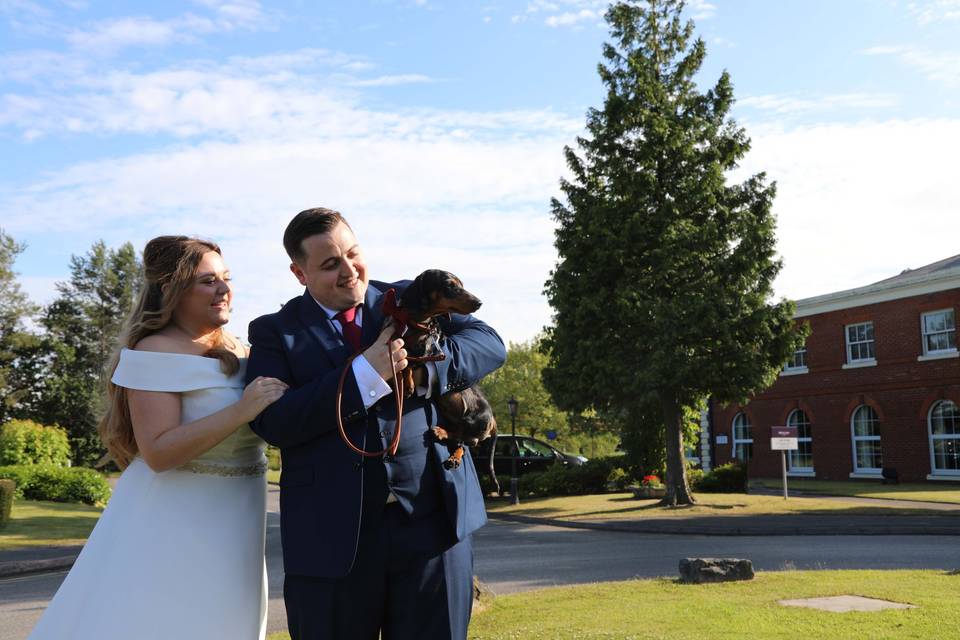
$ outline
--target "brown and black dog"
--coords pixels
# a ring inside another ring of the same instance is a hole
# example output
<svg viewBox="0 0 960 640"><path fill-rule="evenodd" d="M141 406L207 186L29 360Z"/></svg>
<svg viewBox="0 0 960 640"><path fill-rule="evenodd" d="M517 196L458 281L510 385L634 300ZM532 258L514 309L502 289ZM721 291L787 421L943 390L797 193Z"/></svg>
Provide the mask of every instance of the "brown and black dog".
<svg viewBox="0 0 960 640"><path fill-rule="evenodd" d="M483 304L477 297L466 291L458 278L447 271L431 269L423 272L405 289L397 301L389 294L384 307L386 313L408 327L403 337L410 364L403 374L404 393L411 396L418 385L425 386L428 378L424 362L442 360L445 356L439 344L443 335L437 318L454 313L466 315L477 310ZM444 393L437 400L441 424L432 430L439 441L446 442L451 455L444 463L445 468L458 468L463 455L463 445L472 446L496 434L496 422L489 402L477 386L473 386L462 390Z"/></svg>

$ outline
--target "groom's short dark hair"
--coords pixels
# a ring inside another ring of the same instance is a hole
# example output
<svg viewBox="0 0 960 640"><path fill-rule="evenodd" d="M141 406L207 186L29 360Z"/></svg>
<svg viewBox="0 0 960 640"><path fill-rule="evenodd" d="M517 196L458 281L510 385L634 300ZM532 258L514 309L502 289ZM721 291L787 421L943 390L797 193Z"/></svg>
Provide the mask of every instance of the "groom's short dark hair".
<svg viewBox="0 0 960 640"><path fill-rule="evenodd" d="M340 212L322 207L318 207L302 211L295 216L288 225L284 233L283 242L286 251L292 261L300 263L306 256L301 242L310 236L328 233L340 223L350 226Z"/></svg>

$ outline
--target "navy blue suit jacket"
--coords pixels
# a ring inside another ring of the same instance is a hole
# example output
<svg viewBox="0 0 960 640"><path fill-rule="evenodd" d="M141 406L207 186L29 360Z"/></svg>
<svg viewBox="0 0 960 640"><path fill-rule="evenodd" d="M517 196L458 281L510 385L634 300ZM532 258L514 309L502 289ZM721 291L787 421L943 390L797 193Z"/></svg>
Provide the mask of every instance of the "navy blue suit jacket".
<svg viewBox="0 0 960 640"><path fill-rule="evenodd" d="M362 508L364 480L383 482L383 478L367 472L370 467L343 443L337 431L335 398L339 378L351 353L318 304L307 293L286 303L279 312L259 317L250 324L248 337L252 347L247 370L248 381L260 376L275 377L291 385L284 395L259 415L251 425L254 431L269 443L281 448L283 467L281 477L281 532L285 571L289 574L322 577L341 577L349 573L355 558ZM445 445L434 442L427 430L439 423L435 404L418 395L405 399L401 447L411 454L427 456L422 473L436 474L429 481L440 490L453 537L460 541L486 522L486 513L473 462L468 451L460 468L446 471L441 464L449 454ZM471 316L454 315L441 326L446 337L440 343L448 358L436 364L441 392L466 388L503 364L506 355L502 340L492 328ZM391 436L397 414L392 394L366 410L351 369L345 380L341 411L346 429L353 442L369 450L381 451L387 443L386 437L367 438L368 433ZM363 305L362 348L372 344L383 326L382 295L391 285L401 291L409 282L393 285L370 281Z"/></svg>

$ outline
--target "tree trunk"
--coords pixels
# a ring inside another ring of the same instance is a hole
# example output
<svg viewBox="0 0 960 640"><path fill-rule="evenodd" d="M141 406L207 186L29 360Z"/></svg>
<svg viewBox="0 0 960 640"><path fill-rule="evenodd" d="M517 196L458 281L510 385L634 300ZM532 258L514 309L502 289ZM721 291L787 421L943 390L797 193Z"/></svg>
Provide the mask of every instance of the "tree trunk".
<svg viewBox="0 0 960 640"><path fill-rule="evenodd" d="M680 406L675 397L666 392L659 394L664 419L666 448L666 461L667 465L665 482L666 494L661 502L661 506L675 506L696 504L689 489L686 474L682 436L682 426L683 414Z"/></svg>

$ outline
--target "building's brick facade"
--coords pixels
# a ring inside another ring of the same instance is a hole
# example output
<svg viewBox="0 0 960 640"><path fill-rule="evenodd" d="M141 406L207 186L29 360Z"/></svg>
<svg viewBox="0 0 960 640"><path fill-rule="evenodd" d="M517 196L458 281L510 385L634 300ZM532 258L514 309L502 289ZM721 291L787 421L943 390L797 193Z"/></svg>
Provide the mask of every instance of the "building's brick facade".
<svg viewBox="0 0 960 640"><path fill-rule="evenodd" d="M939 359L922 359L921 313L953 308L955 318L960 318L960 285L957 276L942 280L949 289L869 303L871 297L853 289L845 299L825 312L802 315L803 301L798 305L798 321L810 323L806 357L807 372L780 376L777 381L745 406L711 406L710 423L713 464L722 464L733 459L733 419L741 410L749 417L753 442L748 468L750 477L778 477L781 472L781 453L770 450L770 427L785 424L792 410L803 409L811 423L814 475L821 480L849 479L854 470L851 416L862 403L871 406L879 419L883 468L895 468L901 481L926 481L932 471L928 417L931 406L939 400L950 400L960 406L960 360L955 353L940 353ZM876 365L844 369L847 359L845 326L870 320L873 324ZM937 478L960 480L960 475L938 474ZM910 292L911 279L906 278L901 294ZM896 292L896 286L880 284L883 289ZM727 436L726 444L717 444L717 436Z"/></svg>

